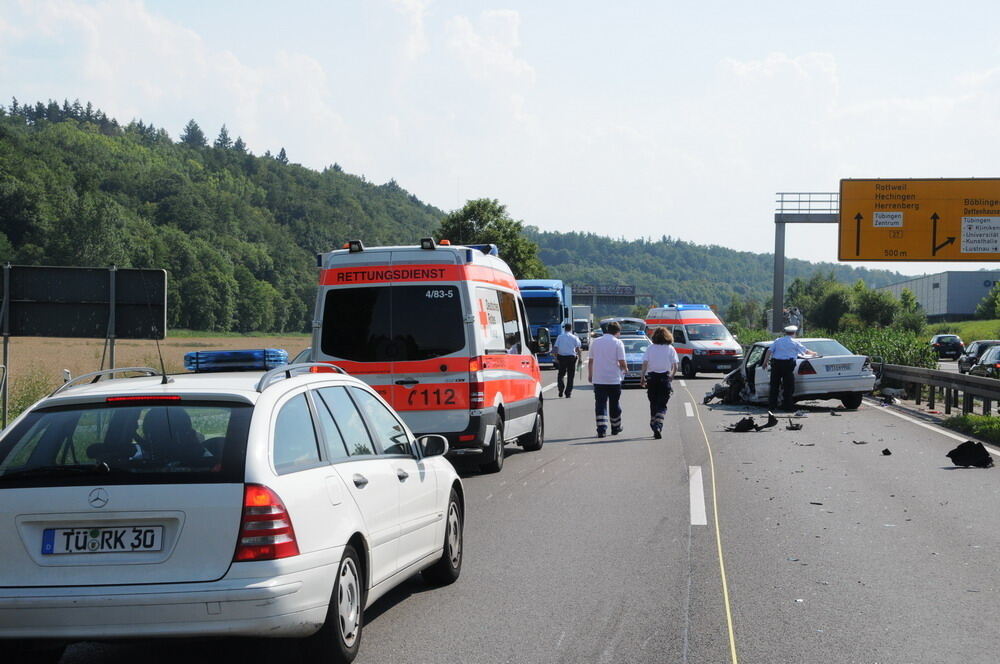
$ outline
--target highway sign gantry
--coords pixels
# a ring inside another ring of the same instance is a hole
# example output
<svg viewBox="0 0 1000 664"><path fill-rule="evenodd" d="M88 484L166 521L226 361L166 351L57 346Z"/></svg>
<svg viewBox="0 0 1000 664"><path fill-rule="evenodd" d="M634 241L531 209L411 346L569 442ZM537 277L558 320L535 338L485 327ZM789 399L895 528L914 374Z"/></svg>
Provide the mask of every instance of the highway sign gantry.
<svg viewBox="0 0 1000 664"><path fill-rule="evenodd" d="M1000 179L842 179L840 188L839 261L1000 261Z"/></svg>

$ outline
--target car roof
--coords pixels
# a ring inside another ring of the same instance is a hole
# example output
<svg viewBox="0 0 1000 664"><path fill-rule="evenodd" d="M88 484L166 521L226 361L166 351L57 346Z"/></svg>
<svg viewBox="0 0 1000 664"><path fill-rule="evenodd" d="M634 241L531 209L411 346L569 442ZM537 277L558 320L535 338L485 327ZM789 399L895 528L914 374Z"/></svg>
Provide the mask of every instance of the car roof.
<svg viewBox="0 0 1000 664"><path fill-rule="evenodd" d="M836 341L835 339L829 338L814 338L808 337L806 338L799 338L795 339L800 342L830 341ZM762 346L767 347L774 343L774 340L769 340L765 341L758 341L753 345L758 345Z"/></svg>
<svg viewBox="0 0 1000 664"><path fill-rule="evenodd" d="M242 371L238 372L221 372L187 373L168 375L169 382L164 385L162 376L149 376L118 378L71 386L52 397L46 398L38 405L46 407L53 405L96 401L108 396L147 395L178 395L209 399L230 400L253 404L261 397L262 392L257 391L257 385L266 371ZM340 373L301 373L293 375L280 383L292 387L322 380L344 380L353 384L363 384L357 379ZM270 383L268 387L277 383Z"/></svg>

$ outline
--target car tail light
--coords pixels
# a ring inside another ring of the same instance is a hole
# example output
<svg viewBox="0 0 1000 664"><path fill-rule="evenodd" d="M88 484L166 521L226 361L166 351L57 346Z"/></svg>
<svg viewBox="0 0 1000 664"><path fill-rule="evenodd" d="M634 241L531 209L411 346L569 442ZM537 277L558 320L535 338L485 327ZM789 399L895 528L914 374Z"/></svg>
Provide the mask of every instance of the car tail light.
<svg viewBox="0 0 1000 664"><path fill-rule="evenodd" d="M801 363L797 372L801 375L813 375L817 373L816 371L809 361L806 360Z"/></svg>
<svg viewBox="0 0 1000 664"><path fill-rule="evenodd" d="M245 489L238 545L234 557L234 561L251 561L272 560L300 555L290 517L285 507L275 492L263 485L247 484Z"/></svg>
<svg viewBox="0 0 1000 664"><path fill-rule="evenodd" d="M941 346L941 344L939 343L935 343L932 345L936 348Z"/></svg>

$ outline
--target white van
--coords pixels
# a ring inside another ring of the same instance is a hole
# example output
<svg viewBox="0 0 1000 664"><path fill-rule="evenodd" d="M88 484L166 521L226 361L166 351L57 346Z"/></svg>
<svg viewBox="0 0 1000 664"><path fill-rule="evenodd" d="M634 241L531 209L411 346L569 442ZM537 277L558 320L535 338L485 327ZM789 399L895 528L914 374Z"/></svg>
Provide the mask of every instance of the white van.
<svg viewBox="0 0 1000 664"><path fill-rule="evenodd" d="M692 378L698 373L728 373L737 367L743 359L742 348L708 304L669 304L662 307L651 308L646 316L647 333L656 327L666 327L674 337L674 346L681 360L681 370L684 377Z"/></svg>
<svg viewBox="0 0 1000 664"><path fill-rule="evenodd" d="M320 276L313 327L312 361L333 363L368 383L390 403L417 435L432 433L446 436L452 456L476 455L485 471L498 472L503 466L505 442L515 442L527 450L539 450L545 441L541 377L535 352L548 352L549 336L546 330L537 342L531 338L523 302L510 267L498 257L496 246L454 246L425 237L418 246L365 247L359 239L347 243L344 249L317 255Z"/></svg>

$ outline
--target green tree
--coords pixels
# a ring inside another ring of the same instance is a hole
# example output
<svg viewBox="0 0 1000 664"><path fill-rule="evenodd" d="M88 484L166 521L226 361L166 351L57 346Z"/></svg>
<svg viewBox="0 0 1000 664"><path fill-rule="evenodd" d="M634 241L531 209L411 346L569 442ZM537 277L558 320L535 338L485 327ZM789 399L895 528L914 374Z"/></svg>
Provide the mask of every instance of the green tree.
<svg viewBox="0 0 1000 664"><path fill-rule="evenodd" d="M442 221L437 233L439 238L447 239L456 244L496 244L501 258L511 267L516 279L535 278L545 278L549 273L538 256L538 245L525 237L523 222L511 218L506 209L497 199L484 199L469 200L461 209L449 213Z"/></svg>
<svg viewBox="0 0 1000 664"><path fill-rule="evenodd" d="M926 316L922 306L918 302L914 293L910 290L905 288L900 292L899 307L893 322L893 327L898 329L905 330L918 334L922 334L926 326Z"/></svg>
<svg viewBox="0 0 1000 664"><path fill-rule="evenodd" d="M900 306L898 301L888 292L868 288L864 282L860 280L854 285L854 310L862 324L884 327L892 323Z"/></svg>
<svg viewBox="0 0 1000 664"><path fill-rule="evenodd" d="M282 147L279 152L276 158L277 161L282 164L288 164L288 160L286 151L284 147Z"/></svg>
<svg viewBox="0 0 1000 664"><path fill-rule="evenodd" d="M842 317L850 311L852 303L851 295L847 288L839 284L834 284L820 299L813 308L811 315L806 318L812 326L821 328L832 332L840 329Z"/></svg>
<svg viewBox="0 0 1000 664"><path fill-rule="evenodd" d="M207 147L207 141L206 136L194 119L191 119L185 126L180 137L181 143L193 147Z"/></svg>
<svg viewBox="0 0 1000 664"><path fill-rule="evenodd" d="M214 148L229 149L233 148L233 144L225 124L223 124L217 137L213 144Z"/></svg>
<svg viewBox="0 0 1000 664"><path fill-rule="evenodd" d="M975 318L986 320L990 320L998 318L998 302L1000 302L1000 282L995 282L991 289L978 304L975 313Z"/></svg>

